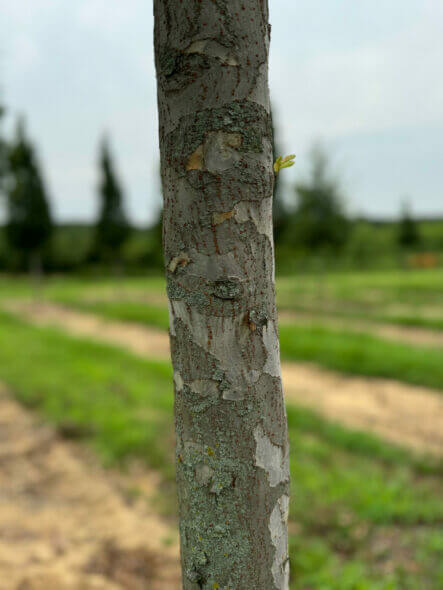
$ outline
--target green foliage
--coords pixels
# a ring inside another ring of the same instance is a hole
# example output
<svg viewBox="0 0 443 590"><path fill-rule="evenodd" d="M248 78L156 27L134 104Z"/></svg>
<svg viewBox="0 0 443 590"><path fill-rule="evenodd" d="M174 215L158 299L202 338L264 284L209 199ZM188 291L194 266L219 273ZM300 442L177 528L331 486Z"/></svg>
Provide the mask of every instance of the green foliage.
<svg viewBox="0 0 443 590"><path fill-rule="evenodd" d="M349 260L349 266L359 268L370 268L376 266L381 267L386 261L391 264L397 265L397 255L395 241L393 236L393 232L386 231L385 229L365 221L353 222L347 245L343 253L343 258Z"/></svg>
<svg viewBox="0 0 443 590"><path fill-rule="evenodd" d="M100 207L98 223L96 227L95 242L95 253L99 259L110 261L116 261L120 256L121 250L130 233L130 227L124 210L123 197L123 193L115 173L113 161L107 141L104 140L101 146L100 161L100 170L101 176L99 188Z"/></svg>
<svg viewBox="0 0 443 590"><path fill-rule="evenodd" d="M411 214L407 201L405 201L402 206L402 210L398 228L398 235L397 237L399 245L404 248L410 248L418 245L420 241L420 236L418 226Z"/></svg>
<svg viewBox="0 0 443 590"><path fill-rule="evenodd" d="M3 185L5 178L7 167L7 146L6 142L3 137L2 132L2 119L4 115L5 110L0 102L0 200L3 192Z"/></svg>
<svg viewBox="0 0 443 590"><path fill-rule="evenodd" d="M43 248L47 243L52 231L52 227L50 211L46 193L34 149L25 134L24 123L20 122L17 127L16 136L9 149L8 159L7 216L8 217L6 235L10 245L14 249L26 253L29 259L36 255L41 256Z"/></svg>
<svg viewBox="0 0 443 590"><path fill-rule="evenodd" d="M325 152L322 148L318 147L312 151L312 174L310 180L296 185L297 202L295 211L292 215L285 234L282 239L294 247L304 248L309 251L328 250L337 251L346 243L349 231L349 224L345 215L343 201L337 181L330 176L328 160Z"/></svg>
<svg viewBox="0 0 443 590"><path fill-rule="evenodd" d="M279 173L282 169L292 167L295 163L294 159L295 161L296 154L292 154L284 157L282 156L278 156L275 161L273 166L275 174L278 175Z"/></svg>

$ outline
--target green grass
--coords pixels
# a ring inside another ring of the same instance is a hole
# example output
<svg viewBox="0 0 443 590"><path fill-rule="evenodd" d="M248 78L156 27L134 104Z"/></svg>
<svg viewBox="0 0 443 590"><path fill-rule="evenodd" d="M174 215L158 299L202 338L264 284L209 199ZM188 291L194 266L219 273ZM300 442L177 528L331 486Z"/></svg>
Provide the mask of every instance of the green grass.
<svg viewBox="0 0 443 590"><path fill-rule="evenodd" d="M280 327L281 350L283 359L309 361L343 373L388 378L443 390L443 364L441 360L442 350L434 348L397 342L362 331L358 332L320 324L322 315L318 314L313 325L283 323ZM167 330L168 324L168 314L163 279L159 277L145 279L128 277L122 280L50 279L41 291L42 297L79 309L92 312L113 320L129 321ZM393 297L392 290L400 298L402 293L421 292L421 299L426 302L426 292L436 300L443 297L440 291L443 287L443 272L435 271L398 272L393 274L381 273L359 273L332 275L327 276L329 293L345 302L351 295L362 303L369 290L375 302L373 290L381 290L381 302ZM280 299L288 298L291 292L296 301L301 293L314 295L316 285L314 277L292 277L279 279L278 290ZM25 279L15 280L0 278L0 298L16 298L29 296L31 292ZM436 328L443 320L413 316L397 315L397 323L413 325L425 325Z"/></svg>
<svg viewBox="0 0 443 590"><path fill-rule="evenodd" d="M443 331L443 318L435 318L419 317L411 315L393 315L389 316L386 316L379 318L379 321L383 321L399 325L401 326L418 327L436 331Z"/></svg>
<svg viewBox="0 0 443 590"><path fill-rule="evenodd" d="M11 385L17 398L28 407L37 408L54 424L59 425L63 429L66 424L75 425L79 431L91 432L90 440L105 462L114 462L131 454L144 454L149 448L149 461L155 468L163 468L170 463L166 456L162 437L165 427L170 428L172 408L171 384L172 372L167 362L142 361L123 351L84 340L71 339L56 331L34 328L0 312L0 380Z"/></svg>
<svg viewBox="0 0 443 590"><path fill-rule="evenodd" d="M358 333L320 325L306 325L280 324L280 339L282 358L286 360L300 360L312 362L343 373L387 378L443 390L443 367L442 356L443 350L427 347L398 343L365 333ZM57 301L82 310L91 311L109 319L135 322L167 330L169 320L167 307L132 301L101 301L89 302L64 295L64 299L58 296Z"/></svg>
<svg viewBox="0 0 443 590"><path fill-rule="evenodd" d="M169 314L166 306L155 305L151 305L147 303L116 301L101 301L88 302L68 297L59 297L56 302L84 311L95 313L107 319L144 324L156 328L164 330L168 330L169 322Z"/></svg>
<svg viewBox="0 0 443 590"><path fill-rule="evenodd" d="M160 276L146 277L122 277L118 279L114 277L94 278L88 278L72 275L46 277L42 282L37 296L54 299L81 300L85 299L90 302L108 300L124 300L135 297L140 299L146 297L149 301L149 297L165 298L165 288L164 278ZM30 297L35 295L34 286L27 276L0 275L0 299L7 299L15 297Z"/></svg>
<svg viewBox="0 0 443 590"><path fill-rule="evenodd" d="M306 311L320 315L330 315L342 317L354 317L381 322L388 322L401 325L408 324L425 328L439 330L443 328L443 269L432 270L376 272L322 273L277 278L277 302L280 310Z"/></svg>
<svg viewBox="0 0 443 590"><path fill-rule="evenodd" d="M382 313L378 310L364 309L358 310L354 308L352 302L348 302L348 307L344 299L339 305L331 306L330 303L316 302L312 299L307 303L295 301L289 306L283 306L283 310L316 316L318 322L330 319L340 319L344 321L362 320L368 323L370 329L370 324L390 324L398 326L414 327L436 332L443 331L443 315L427 316L418 303L414 306L401 306L399 310L386 311ZM443 305L440 310L432 309L431 313L443 314ZM395 304L394 308L399 307Z"/></svg>
<svg viewBox="0 0 443 590"><path fill-rule="evenodd" d="M348 332L319 325L284 325L280 325L280 341L282 358L288 360L300 360L314 362L327 368L350 374L389 378L443 390L443 350L411 345L390 341L365 333Z"/></svg>
<svg viewBox="0 0 443 590"><path fill-rule="evenodd" d="M323 273L301 274L277 278L277 302L280 310L303 311L318 315L319 320L324 316L351 318L361 318L371 321L413 326L436 330L443 330L443 269L412 270ZM116 311L130 314L129 320L137 313L136 304L149 303L154 306L161 307L166 304L164 279L160 277L125 277L118 280L68 277L54 277L45 282L41 295L63 302L95 306L107 302L109 317ZM30 295L32 291L26 279L11 279L0 276L0 298ZM120 301L134 304L132 311L123 306L119 311L114 306Z"/></svg>
<svg viewBox="0 0 443 590"><path fill-rule="evenodd" d="M371 436L328 423L309 411L290 407L288 413L291 444L292 497L291 506L291 558L295 590L437 590L443 583L441 552L443 544L442 466L431 459L413 457L408 452L386 444ZM0 312L0 380L7 383L19 400L38 411L62 430L67 422L75 425L106 463L119 463L135 455L161 471L168 481L173 481L173 457L171 369L168 363L144 361L115 348L69 337L55 330L36 328Z"/></svg>
<svg viewBox="0 0 443 590"><path fill-rule="evenodd" d="M357 301L369 301L374 299L373 294L377 294L385 300L412 299L419 297L442 300L443 280L443 268L427 270L404 270L373 272L375 271L332 273L327 272L307 275L297 275L277 278L278 290L282 299L293 294L304 293L312 294L329 292L332 296L353 298Z"/></svg>

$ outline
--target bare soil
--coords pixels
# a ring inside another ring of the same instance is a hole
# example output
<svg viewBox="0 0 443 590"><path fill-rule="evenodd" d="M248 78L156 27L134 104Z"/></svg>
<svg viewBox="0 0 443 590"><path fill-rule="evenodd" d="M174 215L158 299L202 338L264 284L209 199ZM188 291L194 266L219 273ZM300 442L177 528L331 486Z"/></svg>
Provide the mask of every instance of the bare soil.
<svg viewBox="0 0 443 590"><path fill-rule="evenodd" d="M158 484L157 476L144 470L142 474L136 469L126 475L124 481L103 470L85 450L63 440L49 427L41 424L8 396L6 390L0 386L0 590L145 590L178 590L180 586L177 534L154 513L150 499ZM130 504L123 492L127 485L141 485L142 492L135 503Z"/></svg>
<svg viewBox="0 0 443 590"><path fill-rule="evenodd" d="M418 451L443 456L443 394L436 391L391 380L346 376L305 363L283 363L283 378L286 400L315 410L330 419L354 428L374 433L390 441ZM138 355L153 358L169 358L169 339L166 333L143 326L105 320L91 314L76 311L50 303L32 304L14 303L13 310L36 324L55 326L75 334L89 337L123 347Z"/></svg>

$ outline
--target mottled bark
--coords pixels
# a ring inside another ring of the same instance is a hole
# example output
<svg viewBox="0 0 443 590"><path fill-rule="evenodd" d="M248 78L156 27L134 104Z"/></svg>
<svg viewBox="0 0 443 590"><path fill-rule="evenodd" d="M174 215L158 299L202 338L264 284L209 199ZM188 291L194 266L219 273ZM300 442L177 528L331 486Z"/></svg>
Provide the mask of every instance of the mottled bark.
<svg viewBox="0 0 443 590"><path fill-rule="evenodd" d="M184 589L277 590L288 588L287 517L289 498L289 480L287 426L282 392L274 285L274 265L272 223L272 136L267 76L270 27L267 0L154 0L156 57L164 211L164 249L170 312L170 329L175 388L176 449L182 562Z"/></svg>

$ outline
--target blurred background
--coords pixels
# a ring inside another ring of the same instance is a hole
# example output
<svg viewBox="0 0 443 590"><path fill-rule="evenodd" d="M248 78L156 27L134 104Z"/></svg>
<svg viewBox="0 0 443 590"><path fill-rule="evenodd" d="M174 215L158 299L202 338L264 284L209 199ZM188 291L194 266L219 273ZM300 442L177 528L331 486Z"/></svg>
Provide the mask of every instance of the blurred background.
<svg viewBox="0 0 443 590"><path fill-rule="evenodd" d="M167 336L168 320L161 247L161 197L151 3L134 0L58 0L0 1L0 590L179 589L174 470L171 373ZM275 156L297 153L296 166L279 174L274 196L274 226L281 351L291 442L292 493L290 527L292 590L437 590L443 587L443 174L443 77L443 5L437 0L393 0L382 7L370 1L271 0L272 41L270 75Z"/></svg>

